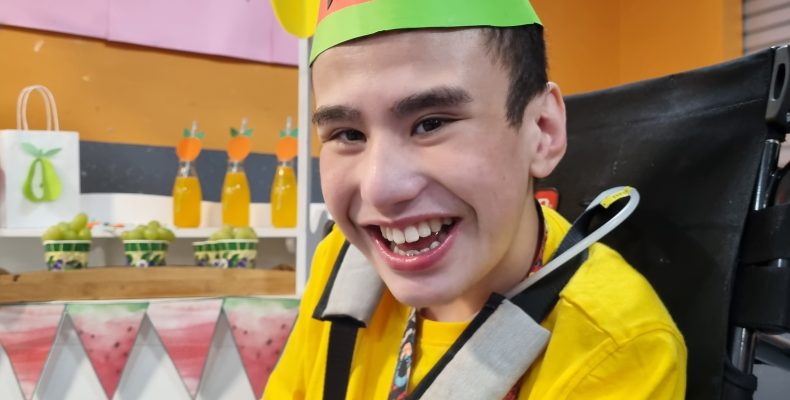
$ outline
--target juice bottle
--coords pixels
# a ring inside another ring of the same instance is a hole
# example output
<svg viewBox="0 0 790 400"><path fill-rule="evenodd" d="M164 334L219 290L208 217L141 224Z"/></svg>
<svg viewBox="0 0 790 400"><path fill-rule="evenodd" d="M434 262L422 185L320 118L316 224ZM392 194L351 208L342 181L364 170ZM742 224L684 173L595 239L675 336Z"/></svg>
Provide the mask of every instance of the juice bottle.
<svg viewBox="0 0 790 400"><path fill-rule="evenodd" d="M179 162L179 170L173 188L173 210L174 226L181 228L193 228L200 226L201 214L202 193L201 186L196 171L192 162L186 161Z"/></svg>
<svg viewBox="0 0 790 400"><path fill-rule="evenodd" d="M297 185L295 173L290 161L281 161L277 167L272 185L270 202L271 206L271 220L273 226L282 228L289 227L295 227L297 220Z"/></svg>
<svg viewBox="0 0 790 400"><path fill-rule="evenodd" d="M241 162L233 161L229 161L228 168L224 181L221 198L222 208L222 223L234 226L249 226L249 216L251 199L249 186L247 178L242 166Z"/></svg>
<svg viewBox="0 0 790 400"><path fill-rule="evenodd" d="M200 226L201 214L202 190L194 165L196 159L201 152L204 133L197 131L197 121L193 121L191 129L185 128L183 132L183 136L179 141L175 150L179 160L179 169L173 187L173 222L176 227L187 228L192 228Z"/></svg>

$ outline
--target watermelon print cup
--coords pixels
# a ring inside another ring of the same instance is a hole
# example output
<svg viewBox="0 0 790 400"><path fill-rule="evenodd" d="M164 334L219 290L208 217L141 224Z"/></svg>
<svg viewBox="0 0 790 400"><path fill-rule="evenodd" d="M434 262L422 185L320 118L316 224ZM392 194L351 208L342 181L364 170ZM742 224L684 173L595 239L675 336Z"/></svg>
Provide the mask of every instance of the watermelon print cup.
<svg viewBox="0 0 790 400"><path fill-rule="evenodd" d="M204 247L206 254L201 257L206 261L206 266L210 266L218 268L254 268L257 255L257 248L258 240L248 239L229 239L225 240L220 240L204 242Z"/></svg>
<svg viewBox="0 0 790 400"><path fill-rule="evenodd" d="M127 265L130 266L144 268L149 267L164 266L166 263L166 255L168 248L169 242L164 240L128 240L123 242Z"/></svg>
<svg viewBox="0 0 790 400"><path fill-rule="evenodd" d="M43 241L45 253L45 260L48 270L53 271L57 271L87 268L91 242L90 240L63 240L59 241Z"/></svg>

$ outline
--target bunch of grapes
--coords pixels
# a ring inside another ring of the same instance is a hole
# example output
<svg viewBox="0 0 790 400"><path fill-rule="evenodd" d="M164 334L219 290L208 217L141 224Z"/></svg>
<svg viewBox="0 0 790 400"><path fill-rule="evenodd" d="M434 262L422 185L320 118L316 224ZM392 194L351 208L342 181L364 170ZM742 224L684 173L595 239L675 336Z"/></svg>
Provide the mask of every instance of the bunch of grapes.
<svg viewBox="0 0 790 400"><path fill-rule="evenodd" d="M42 241L82 240L91 240L92 238L91 230L88 226L88 216L84 213L80 213L73 218L70 222L61 222L48 228L42 236Z"/></svg>
<svg viewBox="0 0 790 400"><path fill-rule="evenodd" d="M122 232L121 237L122 241L139 240L147 240L151 241L158 240L172 242L175 238L173 231L162 226L160 222L153 220L146 225L137 225L134 229Z"/></svg>
<svg viewBox="0 0 790 400"><path fill-rule="evenodd" d="M213 233L208 239L212 241L234 239L249 240L256 240L258 239L254 229L248 226L242 227L235 227L228 225L223 225L223 227L219 230Z"/></svg>

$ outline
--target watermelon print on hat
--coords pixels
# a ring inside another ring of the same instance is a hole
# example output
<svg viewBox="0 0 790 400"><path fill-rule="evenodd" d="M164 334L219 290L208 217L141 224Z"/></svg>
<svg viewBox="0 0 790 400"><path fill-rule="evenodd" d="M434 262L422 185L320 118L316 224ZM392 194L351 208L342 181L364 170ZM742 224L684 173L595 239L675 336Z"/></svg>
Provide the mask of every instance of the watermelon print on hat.
<svg viewBox="0 0 790 400"><path fill-rule="evenodd" d="M223 306L230 328L244 367L251 384L255 398L260 398L270 375L285 345L296 317L298 309L298 301L290 299L230 298L226 298Z"/></svg>
<svg viewBox="0 0 790 400"><path fill-rule="evenodd" d="M77 332L83 347L109 400L113 398L138 332L148 304L144 303L119 303L117 304L68 304L67 311Z"/></svg>
<svg viewBox="0 0 790 400"><path fill-rule="evenodd" d="M147 311L147 315L159 337L168 355L173 362L191 397L195 398L199 385L223 301L219 299L206 300L159 302L150 303Z"/></svg>
<svg viewBox="0 0 790 400"><path fill-rule="evenodd" d="M0 307L0 344L5 350L18 381L20 388L25 399L30 399L34 393L60 325L65 306L61 305L11 306Z"/></svg>

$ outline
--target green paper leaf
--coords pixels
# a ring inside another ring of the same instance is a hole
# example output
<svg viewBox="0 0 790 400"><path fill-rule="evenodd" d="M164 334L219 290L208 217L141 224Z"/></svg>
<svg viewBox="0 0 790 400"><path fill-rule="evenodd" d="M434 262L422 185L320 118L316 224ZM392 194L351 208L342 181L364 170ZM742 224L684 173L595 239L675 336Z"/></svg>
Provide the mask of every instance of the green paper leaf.
<svg viewBox="0 0 790 400"><path fill-rule="evenodd" d="M292 129L289 134L292 137L297 138L298 136L298 129L294 128L296 129Z"/></svg>
<svg viewBox="0 0 790 400"><path fill-rule="evenodd" d="M195 134L195 138L196 136L197 138L202 140L205 136L206 135L202 132L198 132Z"/></svg>
<svg viewBox="0 0 790 400"><path fill-rule="evenodd" d="M237 137L239 135L239 131L235 128L232 127L231 130L231 137Z"/></svg>
<svg viewBox="0 0 790 400"><path fill-rule="evenodd" d="M45 158L50 158L55 155L59 153L62 149L60 148L54 148L45 152L42 156Z"/></svg>
<svg viewBox="0 0 790 400"><path fill-rule="evenodd" d="M191 136L191 130L185 127L182 134L184 138L187 138Z"/></svg>
<svg viewBox="0 0 790 400"><path fill-rule="evenodd" d="M24 143L20 143L20 146L24 152L33 157L37 158L41 156L41 151L36 147L30 143L26 142L22 142Z"/></svg>
<svg viewBox="0 0 790 400"><path fill-rule="evenodd" d="M283 130L279 131L279 137L282 138L286 137L289 134L285 131L287 130Z"/></svg>
<svg viewBox="0 0 790 400"><path fill-rule="evenodd" d="M243 134L244 136L251 137L253 133L253 129L249 128L247 130L246 128Z"/></svg>

